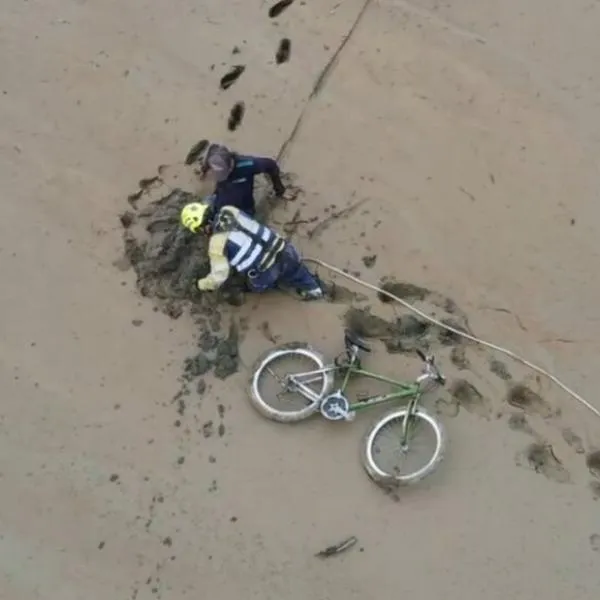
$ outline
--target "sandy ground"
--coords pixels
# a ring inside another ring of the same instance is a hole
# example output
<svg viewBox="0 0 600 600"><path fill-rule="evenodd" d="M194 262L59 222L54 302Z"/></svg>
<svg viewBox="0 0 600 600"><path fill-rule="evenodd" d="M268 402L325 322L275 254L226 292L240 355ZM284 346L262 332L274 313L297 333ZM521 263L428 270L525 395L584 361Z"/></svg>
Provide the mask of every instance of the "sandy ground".
<svg viewBox="0 0 600 600"><path fill-rule="evenodd" d="M114 267L123 252L118 217L138 179L152 174L159 163L177 163L198 138L220 139L248 152L276 154L305 107L303 120L283 165L297 174L306 192L303 217L323 216L326 205L344 206L365 198L362 207L311 241L299 231L296 240L304 252L360 272L371 282L389 273L451 296L467 313L477 334L512 348L554 371L598 406L594 376L598 370L598 197L600 5L589 0L475 1L373 1L318 95L306 106L313 83L360 11L363 0L298 2L272 23L264 0L222 1L4 0L0 26L0 163L1 365L0 452L0 598L9 600L193 598L332 599L368 598L485 599L597 598L600 574L599 490L567 428L581 439L586 453L600 445L600 423L554 386L509 363L514 379L528 382L561 417L528 416L535 435L551 444L560 463L536 473L520 456L534 435L510 429L504 382L491 374L484 355L474 356L470 376L486 398L485 410L443 416L451 440L448 456L437 474L393 501L367 479L358 462L358 445L369 418L338 428L318 420L292 429L262 421L244 399L247 370L222 383L212 381L195 418L224 425L224 436L202 437L191 422L175 428L176 412L171 403L182 361L194 343L191 318L168 319L135 293L134 274ZM250 324L241 349L245 366L270 345L258 328L266 319L281 341L305 339L332 353L340 349L341 324L336 306L300 304L274 296L243 307ZM378 347L377 366L407 376L418 367L416 360L389 356ZM358 547L322 562L313 553L350 535L359 537ZM247 71L229 91L218 92L218 79L231 62L247 64ZM232 103L245 100L248 115L238 132L228 133L225 124ZM292 60L278 68L272 58L282 36L292 38ZM360 261L366 253L379 257L370 271ZM279 208L279 221L292 217L295 207ZM373 300L373 309L388 317L392 311ZM446 356L441 358L449 376L457 375Z"/></svg>

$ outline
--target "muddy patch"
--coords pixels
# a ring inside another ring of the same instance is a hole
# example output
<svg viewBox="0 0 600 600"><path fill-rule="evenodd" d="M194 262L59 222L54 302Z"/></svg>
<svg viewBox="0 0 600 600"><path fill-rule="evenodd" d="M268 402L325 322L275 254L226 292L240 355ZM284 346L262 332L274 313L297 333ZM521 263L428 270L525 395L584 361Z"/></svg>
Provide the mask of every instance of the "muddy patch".
<svg viewBox="0 0 600 600"><path fill-rule="evenodd" d="M452 398L448 400L444 398L438 398L435 403L435 408L436 414L446 417L453 418L457 417L460 411L460 405L456 400Z"/></svg>
<svg viewBox="0 0 600 600"><path fill-rule="evenodd" d="M377 339L383 342L388 353L393 354L401 353L408 354L413 353L418 349L426 351L436 347L447 346L455 348L463 345L463 341L460 336L411 313L407 313L390 320L384 318L374 314L369 307L361 308L354 306L347 310L344 317L345 326L364 338ZM441 318L441 322L460 330L466 330L466 324L464 320L453 317ZM454 353L453 363L468 369L469 363L464 352L458 351ZM401 284L406 287L410 284Z"/></svg>
<svg viewBox="0 0 600 600"><path fill-rule="evenodd" d="M365 267L370 268L372 268L375 264L377 259L377 255L373 254L375 255L367 255L362 257L362 261Z"/></svg>
<svg viewBox="0 0 600 600"><path fill-rule="evenodd" d="M246 107L244 101L237 101L233 106L230 111L227 123L228 130L233 131L237 130L241 124L245 115Z"/></svg>
<svg viewBox="0 0 600 600"><path fill-rule="evenodd" d="M536 434L528 421L526 415L521 412L517 413L512 413L509 417L508 421L508 425L511 430L530 435L534 436Z"/></svg>
<svg viewBox="0 0 600 600"><path fill-rule="evenodd" d="M559 483L567 483L571 481L570 475L554 452L553 448L550 444L543 442L536 442L531 444L521 453L517 457L516 463L520 466L526 466L538 473L542 474L549 479Z"/></svg>
<svg viewBox="0 0 600 600"><path fill-rule="evenodd" d="M291 54L291 40L288 38L283 38L280 42L277 49L275 56L276 65L280 65L289 61Z"/></svg>
<svg viewBox="0 0 600 600"><path fill-rule="evenodd" d="M185 204L199 200L203 196L181 189L172 189L158 176L151 179L153 183L150 187L142 180L137 194L141 194L132 209L120 214L120 221L123 228L124 262L136 272L136 285L140 295L152 299L159 308L175 319L186 309L191 307L195 314L212 313L226 303L237 305L243 302L243 283L239 277L233 277L221 291L214 293L202 294L196 287L197 279L206 275L210 269L207 251L208 239L204 236L194 235L179 226L180 211ZM267 221L269 214L269 209L275 201L272 191L266 184L257 184L257 207L261 219ZM197 161L208 145L207 140L202 140L189 151L186 161ZM284 174L282 178L287 187L292 185L291 177ZM145 207L138 206L145 199Z"/></svg>
<svg viewBox="0 0 600 600"><path fill-rule="evenodd" d="M378 316L372 314L368 308L363 309L350 307L345 315L345 326L350 329L361 337L370 338L376 338L381 340L385 340L391 337L393 332L393 324Z"/></svg>
<svg viewBox="0 0 600 600"><path fill-rule="evenodd" d="M586 465L590 472L593 476L600 480L600 450L591 452L586 456Z"/></svg>
<svg viewBox="0 0 600 600"><path fill-rule="evenodd" d="M198 349L183 361L179 389L170 401L178 413L176 424L181 428L188 404L198 405L198 401L189 399L193 389L199 397L203 395L206 385L202 377L210 373L223 380L239 370L238 348L244 329L232 306L243 305L245 298L242 279L234 276L221 291L203 295L197 288L197 279L206 275L210 269L207 251L207 237L189 234L179 226L179 214L184 204L199 199L195 194L179 189L171 189L166 185L161 186L160 177L156 177L151 185L140 186L142 193L131 210L125 212L120 219L123 228L124 260L135 271L137 291L154 303L156 311L161 311L173 319L178 319L184 312L190 315L195 325L193 329ZM192 161L203 152L207 144L205 139L190 150ZM165 194L151 193L160 190ZM144 207L139 205L145 200Z"/></svg>
<svg viewBox="0 0 600 600"><path fill-rule="evenodd" d="M184 160L184 164L188 166L196 162L200 162L202 158L206 156L206 152L209 146L209 141L206 139L202 139L194 144L190 149Z"/></svg>
<svg viewBox="0 0 600 600"><path fill-rule="evenodd" d="M456 379L449 387L449 393L452 399L456 402L459 407L462 407L469 412L485 418L490 418L492 412L492 408L490 400L482 395L473 384L464 379Z"/></svg>
<svg viewBox="0 0 600 600"><path fill-rule="evenodd" d="M466 348L463 346L457 346L451 349L450 359L452 363L460 370L465 370L469 369L471 365L469 360L466 354Z"/></svg>
<svg viewBox="0 0 600 600"><path fill-rule="evenodd" d="M464 343L468 340L461 334L466 334L471 335L471 333L464 324L455 318L443 318L439 320L446 327L435 326L438 340L442 345L449 346L453 346Z"/></svg>
<svg viewBox="0 0 600 600"><path fill-rule="evenodd" d="M195 236L179 227L179 215L183 205L196 200L193 194L180 190L175 190L134 214L128 213L129 226L124 228L123 237L126 257L136 273L136 285L141 296L153 298L161 308L190 303L202 305L203 298L196 286L196 280L209 272L206 237Z"/></svg>
<svg viewBox="0 0 600 600"><path fill-rule="evenodd" d="M295 0L280 0L274 4L270 7L268 13L269 17L273 19L276 18L290 6Z"/></svg>
<svg viewBox="0 0 600 600"><path fill-rule="evenodd" d="M184 313L190 315L195 324L194 333L198 349L183 362L179 389L171 401L178 413L177 422L181 428L189 396L195 388L201 397L207 386L202 378L209 373L220 379L226 379L239 370L239 344L246 327L234 309L246 303L245 280L238 275L233 275L219 291L202 294L197 287L197 280L211 271L207 250L208 237L190 234L179 225L179 217L182 207L187 203L197 201L212 191L212 185L198 179L195 168L210 147L208 140L203 139L192 147L185 159L187 172L180 173L174 181L168 180L172 170L167 164L158 168L158 175L140 180L138 191L129 196L130 208L120 215L125 256L115 264L119 269L133 269L136 276L136 288L140 295L152 301L156 309L177 320ZM263 177L258 177L255 191L258 219L267 222L274 206L278 203L269 182ZM291 175L282 172L282 179L288 191L295 197L303 191L295 185ZM192 185L187 190L172 186L178 178L187 182L181 186ZM238 77L242 70L236 69L229 74L228 83L232 84L236 72Z"/></svg>
<svg viewBox="0 0 600 600"><path fill-rule="evenodd" d="M511 381L512 377L505 363L499 360L492 358L489 362L489 367L491 372L501 379L505 381Z"/></svg>
<svg viewBox="0 0 600 600"><path fill-rule="evenodd" d="M354 305L355 304L367 301L368 297L361 293L349 289L336 283L325 282L321 280L321 282L325 290L327 301L336 304Z"/></svg>
<svg viewBox="0 0 600 600"><path fill-rule="evenodd" d="M564 441L578 454L585 454L585 448L582 440L580 436L575 433L572 429L566 427L561 430Z"/></svg>
<svg viewBox="0 0 600 600"><path fill-rule="evenodd" d="M529 414L540 416L543 418L549 418L556 415L547 401L528 387L523 384L518 384L511 387L506 398L507 402L512 406L520 409Z"/></svg>
<svg viewBox="0 0 600 600"><path fill-rule="evenodd" d="M233 65L229 70L220 80L220 89L225 90L229 89L241 76L244 72L246 68L245 65Z"/></svg>
<svg viewBox="0 0 600 600"><path fill-rule="evenodd" d="M407 282L398 281L392 276L387 276L380 279L379 286L382 291L378 293L379 300L384 303L389 303L397 301L392 296L409 303L426 302L432 306L443 310L448 315L453 317L457 323L459 329L467 333L472 333L468 323L468 319L466 314L457 304L453 299L433 290Z"/></svg>
<svg viewBox="0 0 600 600"><path fill-rule="evenodd" d="M383 292L378 292L378 297L381 302L388 303L395 301L389 296L395 296L408 302L422 301L428 298L432 292L428 289L420 286L405 282L401 282L389 277L382 279L379 286Z"/></svg>

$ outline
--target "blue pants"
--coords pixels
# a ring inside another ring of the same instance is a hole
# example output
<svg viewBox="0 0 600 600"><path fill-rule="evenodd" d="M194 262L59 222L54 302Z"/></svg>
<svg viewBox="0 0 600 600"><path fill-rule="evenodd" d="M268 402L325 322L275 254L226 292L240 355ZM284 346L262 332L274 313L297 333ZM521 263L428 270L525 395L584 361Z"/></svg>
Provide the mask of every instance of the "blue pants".
<svg viewBox="0 0 600 600"><path fill-rule="evenodd" d="M291 244L287 243L280 255L276 264L267 270L259 274L255 277L248 277L248 285L251 291L256 292L263 292L270 289L276 288L278 284L283 284L299 291L306 291L313 290L320 287L318 280L308 269L303 262L298 252Z"/></svg>

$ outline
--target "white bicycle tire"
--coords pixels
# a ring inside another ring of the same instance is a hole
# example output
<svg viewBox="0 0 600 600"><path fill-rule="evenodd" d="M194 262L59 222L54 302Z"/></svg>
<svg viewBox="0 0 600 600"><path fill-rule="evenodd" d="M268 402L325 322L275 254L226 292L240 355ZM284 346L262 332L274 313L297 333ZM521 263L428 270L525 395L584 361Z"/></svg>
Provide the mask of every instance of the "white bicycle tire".
<svg viewBox="0 0 600 600"><path fill-rule="evenodd" d="M319 410L320 400L312 402L302 409L291 411L282 411L271 406L262 396L259 389L259 381L262 374L270 362L287 355L291 356L298 355L311 359L315 364L315 370L325 368L326 361L322 354L307 344L297 342L279 346L264 353L256 362L249 383L249 398L252 405L263 417L276 422L285 423L293 423L308 419ZM319 398L321 399L327 395L333 386L333 372L322 373L323 380Z"/></svg>
<svg viewBox="0 0 600 600"><path fill-rule="evenodd" d="M407 408L401 408L388 413L378 420L367 432L363 440L362 451L362 463L369 477L376 483L380 485L408 485L415 484L434 472L444 458L446 447L446 433L443 424L425 410L418 408L412 415L423 420L435 431L436 447L431 458L425 466L412 473L400 475L384 472L377 464L373 455L373 446L379 432L391 422L403 420L407 413Z"/></svg>

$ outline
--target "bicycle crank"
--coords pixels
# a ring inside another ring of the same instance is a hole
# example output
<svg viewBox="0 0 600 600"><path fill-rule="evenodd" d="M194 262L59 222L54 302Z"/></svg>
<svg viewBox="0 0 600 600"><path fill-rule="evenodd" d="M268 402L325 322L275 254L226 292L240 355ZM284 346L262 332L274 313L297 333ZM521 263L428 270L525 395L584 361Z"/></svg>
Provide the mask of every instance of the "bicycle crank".
<svg viewBox="0 0 600 600"><path fill-rule="evenodd" d="M336 391L323 399L320 405L320 411L323 417L331 421L338 421L342 420L351 421L354 419L354 413L350 411L350 404L347 398L340 391Z"/></svg>

